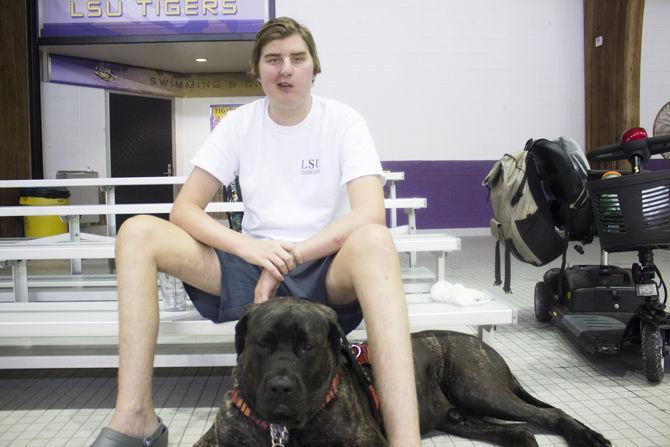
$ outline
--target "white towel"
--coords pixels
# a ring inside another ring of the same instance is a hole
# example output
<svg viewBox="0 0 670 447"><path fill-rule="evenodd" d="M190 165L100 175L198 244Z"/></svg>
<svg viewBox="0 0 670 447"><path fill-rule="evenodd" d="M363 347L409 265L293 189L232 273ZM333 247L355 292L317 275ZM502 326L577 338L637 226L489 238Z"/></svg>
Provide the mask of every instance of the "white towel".
<svg viewBox="0 0 670 447"><path fill-rule="evenodd" d="M431 296L433 300L461 306L469 306L483 304L488 302L492 299L483 292L465 287L460 283L453 284L446 281L437 281L431 288Z"/></svg>

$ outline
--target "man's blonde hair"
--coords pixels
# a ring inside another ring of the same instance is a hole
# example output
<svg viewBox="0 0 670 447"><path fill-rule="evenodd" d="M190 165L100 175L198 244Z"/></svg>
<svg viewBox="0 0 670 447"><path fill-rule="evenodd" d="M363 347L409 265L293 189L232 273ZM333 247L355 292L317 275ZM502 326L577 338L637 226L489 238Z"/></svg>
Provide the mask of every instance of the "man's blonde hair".
<svg viewBox="0 0 670 447"><path fill-rule="evenodd" d="M271 20L264 24L262 28L257 32L252 52L252 60L249 75L255 78L259 77L259 72L258 67L260 60L262 48L267 44L272 41L285 38L297 34L302 38L306 45L313 61L313 74L315 75L321 72L320 64L316 49L316 45L312 35L308 28L300 24L293 19L288 17L280 17Z"/></svg>

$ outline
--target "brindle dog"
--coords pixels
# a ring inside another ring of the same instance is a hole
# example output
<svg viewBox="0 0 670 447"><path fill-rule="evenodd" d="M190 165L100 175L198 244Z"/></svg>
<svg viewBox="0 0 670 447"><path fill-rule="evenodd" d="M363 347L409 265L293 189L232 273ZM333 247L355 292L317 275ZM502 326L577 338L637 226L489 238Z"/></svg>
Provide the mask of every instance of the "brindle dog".
<svg viewBox="0 0 670 447"><path fill-rule="evenodd" d="M290 298L275 298L265 303L251 307L236 325L236 345L238 363L234 373L233 390L227 392L213 426L194 446L199 447L223 446L227 447L258 446L370 447L388 446L366 390L344 352L342 336L333 309L309 301ZM422 434L435 429L448 433L507 446L537 446L535 438L523 425L495 422L490 418L527 422L565 437L571 446L605 447L612 445L604 437L562 411L536 399L524 390L512 374L504 360L496 351L473 336L451 331L426 331L412 335L415 374Z"/></svg>

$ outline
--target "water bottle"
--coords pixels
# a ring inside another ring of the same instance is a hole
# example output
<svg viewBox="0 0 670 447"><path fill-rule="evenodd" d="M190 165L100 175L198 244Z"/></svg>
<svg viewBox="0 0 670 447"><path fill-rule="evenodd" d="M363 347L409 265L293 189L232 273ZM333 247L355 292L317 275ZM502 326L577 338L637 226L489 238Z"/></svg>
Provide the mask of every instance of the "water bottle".
<svg viewBox="0 0 670 447"><path fill-rule="evenodd" d="M186 305L187 295L183 283L179 279L162 272L158 272L159 294L163 302L163 310L168 311L181 311L186 309Z"/></svg>

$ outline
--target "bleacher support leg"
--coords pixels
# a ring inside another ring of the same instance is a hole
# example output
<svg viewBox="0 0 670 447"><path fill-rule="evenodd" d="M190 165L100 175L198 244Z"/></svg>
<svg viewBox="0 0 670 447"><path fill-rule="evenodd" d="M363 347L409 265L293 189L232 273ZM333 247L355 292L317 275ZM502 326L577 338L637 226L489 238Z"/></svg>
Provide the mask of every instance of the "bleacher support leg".
<svg viewBox="0 0 670 447"><path fill-rule="evenodd" d="M10 261L12 268L12 273L14 293L14 302L28 302L28 292L27 269L27 260L14 260Z"/></svg>
<svg viewBox="0 0 670 447"><path fill-rule="evenodd" d="M404 210L408 217L408 228L409 234L416 234L416 214L414 209L406 209ZM417 265L417 253L414 251L410 252L409 267L413 267Z"/></svg>
<svg viewBox="0 0 670 447"><path fill-rule="evenodd" d="M80 225L80 221L79 216L67 216L69 224L70 242L78 242L81 240ZM82 263L81 259L71 259L71 274L76 275L80 275L82 272Z"/></svg>

